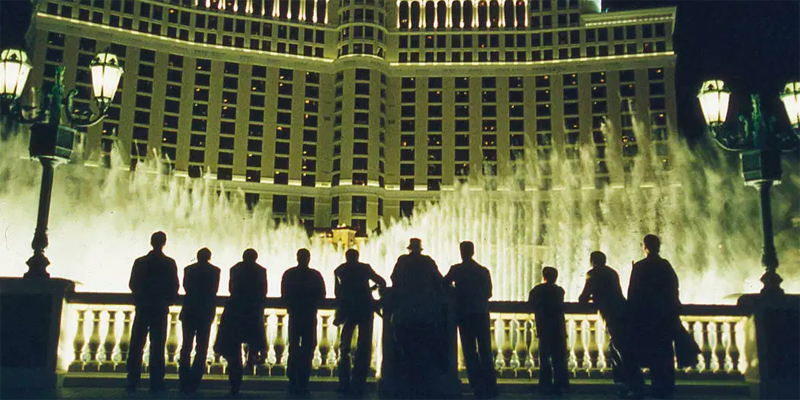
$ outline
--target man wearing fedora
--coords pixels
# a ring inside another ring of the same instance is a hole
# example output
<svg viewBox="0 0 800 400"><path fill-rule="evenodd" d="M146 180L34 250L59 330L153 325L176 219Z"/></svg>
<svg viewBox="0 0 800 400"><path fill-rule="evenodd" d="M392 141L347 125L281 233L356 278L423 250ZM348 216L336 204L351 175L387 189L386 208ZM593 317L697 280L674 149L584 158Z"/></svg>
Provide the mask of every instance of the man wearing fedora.
<svg viewBox="0 0 800 400"><path fill-rule="evenodd" d="M444 346L438 341L440 320L442 319L439 294L442 287L443 278L434 260L428 256L422 254L422 241L418 238L411 238L408 248L409 254L400 256L391 275L392 285L392 295L394 306L392 321L395 331L395 335L401 357L402 369L408 381L407 387L413 391L405 397L424 397L433 389L432 380L443 357L442 353Z"/></svg>

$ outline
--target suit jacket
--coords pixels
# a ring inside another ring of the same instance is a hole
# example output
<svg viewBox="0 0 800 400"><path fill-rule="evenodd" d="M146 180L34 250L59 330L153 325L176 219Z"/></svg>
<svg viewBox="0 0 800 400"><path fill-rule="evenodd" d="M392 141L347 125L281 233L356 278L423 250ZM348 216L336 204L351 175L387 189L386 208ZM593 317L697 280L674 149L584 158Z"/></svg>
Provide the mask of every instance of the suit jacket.
<svg viewBox="0 0 800 400"><path fill-rule="evenodd" d="M335 282L335 293L338 309L344 319L352 317L368 316L373 313L376 308L369 282L372 281L382 287L386 287L386 281L374 271L374 269L368 264L356 262L354 263L345 263L336 268L334 272Z"/></svg>
<svg viewBox="0 0 800 400"><path fill-rule="evenodd" d="M264 309L266 305L267 283L266 269L256 263L240 262L230 269L229 287L230 297L226 303L219 325L214 350L227 358L241 356L239 343L248 343L251 353L264 352L266 343L266 337L264 323Z"/></svg>
<svg viewBox="0 0 800 400"><path fill-rule="evenodd" d="M444 278L445 283L455 283L456 305L456 309L458 314L463 316L475 314L484 314L489 312L489 300L492 296L492 283L490 273L488 269L473 260L469 260L452 266Z"/></svg>
<svg viewBox="0 0 800 400"><path fill-rule="evenodd" d="M564 289L553 283L542 283L534 287L529 293L529 297L528 302L534 313L538 337L543 340L564 340L566 337L566 325L564 309Z"/></svg>
<svg viewBox="0 0 800 400"><path fill-rule="evenodd" d="M657 255L651 255L646 258L634 264L630 279L628 291L628 305L633 324L643 326L654 326L659 329L673 325L680 312L679 287L677 275L668 261Z"/></svg>
<svg viewBox="0 0 800 400"><path fill-rule="evenodd" d="M146 255L135 260L132 269L129 285L133 295L135 308L156 312L167 312L170 305L174 304L177 299L179 286L177 274L177 267L175 261L160 251L153 250Z"/></svg>
<svg viewBox="0 0 800 400"><path fill-rule="evenodd" d="M287 270L282 277L281 288L281 297L286 303L289 314L299 316L315 316L322 300L326 297L326 290L323 278L319 271L306 267L301 267L297 266Z"/></svg>
<svg viewBox="0 0 800 400"><path fill-rule="evenodd" d="M217 267L207 262L203 263L199 262L188 266L184 270L183 286L185 293L183 305L180 316L181 320L189 320L201 322L212 322L215 315L216 307L216 298L219 286L220 278L220 269Z"/></svg>
<svg viewBox="0 0 800 400"><path fill-rule="evenodd" d="M434 260L428 256L416 253L412 253L399 257L391 276L392 282L392 301L394 308L393 322L400 325L435 324L439 317L438 312L440 304L439 295L443 279Z"/></svg>
<svg viewBox="0 0 800 400"><path fill-rule="evenodd" d="M239 262L231 268L230 273L229 287L230 297L226 308L230 307L235 308L237 313L242 314L256 314L263 317L263 311L268 287L266 269L256 263Z"/></svg>
<svg viewBox="0 0 800 400"><path fill-rule="evenodd" d="M587 272L586 282L583 290L579 297L579 303L586 303L591 300L600 312L603 318L607 321L615 321L626 317L626 302L622 292L618 275L616 271L608 266L595 267Z"/></svg>

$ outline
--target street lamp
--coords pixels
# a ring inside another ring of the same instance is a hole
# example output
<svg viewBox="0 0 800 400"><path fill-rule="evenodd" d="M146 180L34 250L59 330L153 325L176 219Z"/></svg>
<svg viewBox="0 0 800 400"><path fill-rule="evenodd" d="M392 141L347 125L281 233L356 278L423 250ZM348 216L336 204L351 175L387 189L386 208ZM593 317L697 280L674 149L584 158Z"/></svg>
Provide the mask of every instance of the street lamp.
<svg viewBox="0 0 800 400"><path fill-rule="evenodd" d="M756 187L760 194L763 235L762 263L766 270L760 281L765 285L760 292L765 295L784 294L779 284L783 281L776 271L779 266L773 235L770 189L774 183L779 183L782 174L780 156L781 152L796 149L798 144L798 121L800 117L800 82L790 82L780 94L794 132L778 132L773 128L774 118L765 119L762 113L759 95L751 95L752 111L750 116L739 116L739 126L729 128L725 126L730 98L730 92L721 80L711 80L703 83L698 97L705 120L713 135L714 140L725 150L739 152L742 162L742 171L745 183Z"/></svg>
<svg viewBox="0 0 800 400"><path fill-rule="evenodd" d="M27 262L29 268L24 278L49 277L46 268L50 262L43 253L48 244L47 230L54 169L58 165L69 161L78 134L74 127L89 127L101 121L106 117L109 106L115 95L123 69L115 55L108 52L99 53L92 61L90 65L94 98L97 108L96 112L89 109L76 109L73 105L73 99L78 92L75 88L65 96L64 80L64 66L56 67L55 82L50 85L49 91L42 96L40 108L24 107L20 104L19 98L23 92L31 66L28 62L28 56L22 49L7 49L0 52L0 97L3 101L3 110L9 113L8 117L25 124L31 124L30 153L31 157L38 158L43 167L36 229L32 243L34 254ZM66 119L69 125L61 125L62 118Z"/></svg>

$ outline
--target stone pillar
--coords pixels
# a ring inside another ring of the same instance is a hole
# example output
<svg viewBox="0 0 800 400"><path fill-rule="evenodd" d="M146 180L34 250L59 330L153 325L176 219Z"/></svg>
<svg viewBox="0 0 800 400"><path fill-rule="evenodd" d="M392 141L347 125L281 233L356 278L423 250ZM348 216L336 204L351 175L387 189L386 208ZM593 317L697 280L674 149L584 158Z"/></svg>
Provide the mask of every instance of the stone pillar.
<svg viewBox="0 0 800 400"><path fill-rule="evenodd" d="M746 336L745 351L748 362L748 367L745 373L746 380L749 384L752 398L785 399L800 399L800 295L766 294L748 294L739 298L737 304L748 316L745 327Z"/></svg>
<svg viewBox="0 0 800 400"><path fill-rule="evenodd" d="M58 388L65 372L59 368L58 359L59 336L61 332L61 318L65 297L74 292L74 282L63 279L35 278L0 278L0 379L2 390L50 390Z"/></svg>

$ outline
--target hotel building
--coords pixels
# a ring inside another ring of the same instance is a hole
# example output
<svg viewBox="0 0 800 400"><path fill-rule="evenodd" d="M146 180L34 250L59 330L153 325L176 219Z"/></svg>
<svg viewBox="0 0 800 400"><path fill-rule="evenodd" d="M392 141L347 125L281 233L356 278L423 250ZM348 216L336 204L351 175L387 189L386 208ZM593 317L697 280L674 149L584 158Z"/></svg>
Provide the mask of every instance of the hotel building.
<svg viewBox="0 0 800 400"><path fill-rule="evenodd" d="M609 185L625 186L637 160L647 158L655 175L671 170L667 135L676 129L673 44L674 7L607 13L598 0L456 0L438 1L332 0L36 0L27 43L34 67L30 81L35 88L53 79L57 65L66 65L65 84L78 89L77 103L89 107L91 95L90 59L103 49L116 53L126 70L106 120L86 130L82 157L87 163L102 164L115 145L132 169L144 160L161 157L165 172L189 178L221 180L225 190L243 189L247 205L267 204L276 218L297 218L309 229L348 224L364 235L379 229L381 221L412 214L415 206L467 181L499 192L549 191L577 183L581 189L600 190ZM574 167L580 160L593 166L589 174Z"/></svg>

